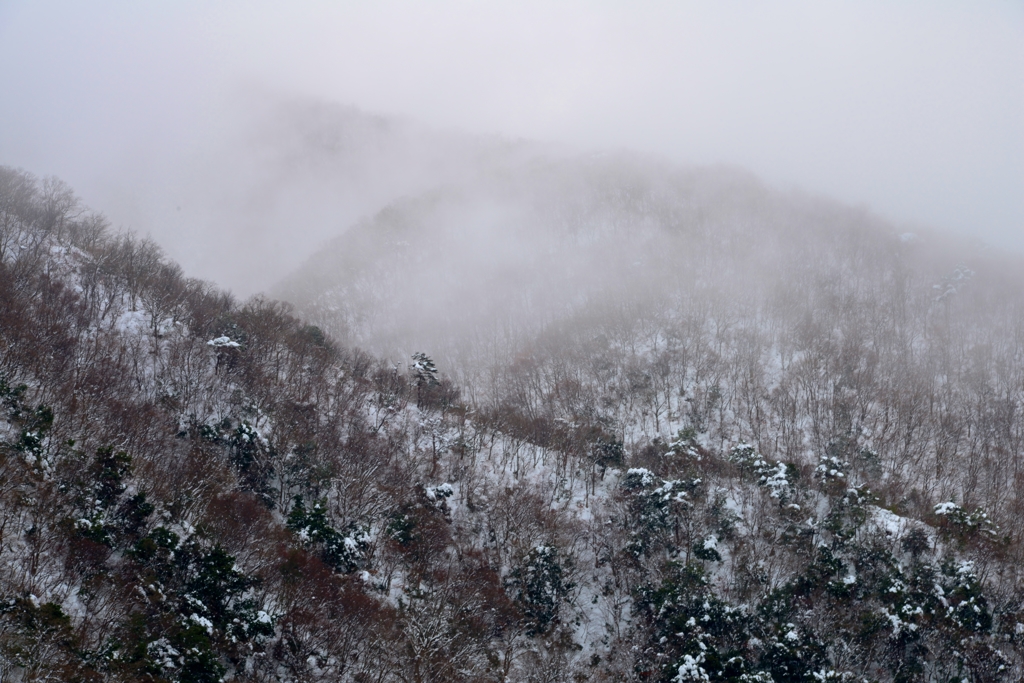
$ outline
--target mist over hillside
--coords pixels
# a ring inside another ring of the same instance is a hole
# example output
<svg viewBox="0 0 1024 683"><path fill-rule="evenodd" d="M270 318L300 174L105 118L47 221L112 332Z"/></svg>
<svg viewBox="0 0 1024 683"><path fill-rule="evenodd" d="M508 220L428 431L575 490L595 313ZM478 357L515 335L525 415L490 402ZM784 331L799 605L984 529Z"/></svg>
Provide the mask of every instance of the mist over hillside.
<svg viewBox="0 0 1024 683"><path fill-rule="evenodd" d="M351 107L245 90L224 93L195 116L188 135L163 152L126 153L90 178L95 195L105 202L105 213L114 225L150 235L192 275L217 282L243 297L268 289L327 241L364 216L372 214L403 196L420 194L441 184L463 182L492 167L512 165L534 153L535 144L433 129L411 120L373 115Z"/></svg>
<svg viewBox="0 0 1024 683"><path fill-rule="evenodd" d="M1024 88L1024 4L1012 1L660 1L104 2L0 1L0 398L0 683L1020 683L1024 678Z"/></svg>
<svg viewBox="0 0 1024 683"><path fill-rule="evenodd" d="M265 283L334 234L272 292L240 302L217 285L191 276L152 240L112 229L63 182L0 166L0 678L20 681L525 681L801 682L1016 681L1024 674L1024 468L1024 268L1021 260L927 231L908 233L863 209L768 187L741 169L682 167L634 153L586 154L539 144L439 134L343 108L280 108L242 156L202 168L171 183L192 218L228 282ZM279 249L274 267L251 267Z"/></svg>
<svg viewBox="0 0 1024 683"><path fill-rule="evenodd" d="M938 281L960 262L976 258L987 263L994 256L975 245L932 234L903 233L873 214L821 198L771 190L746 171L723 168L681 168L634 154L591 154L558 159L537 156L527 164L480 173L467 183L441 183L428 193L405 197L344 231L273 290L340 338L379 352L405 354L410 349L428 346L443 354L467 344L463 340L497 328L530 335L550 321L605 304L661 308L697 290L717 291L723 301L762 302L777 289L792 291L803 277L838 280L841 267L848 282L832 284L853 291L867 278L892 278L894 269L908 269Z"/></svg>
<svg viewBox="0 0 1024 683"><path fill-rule="evenodd" d="M1024 284L1019 261L934 234L905 234L872 214L823 199L771 191L748 175L732 170L680 169L630 155L602 155L541 162L398 202L338 237L277 290L307 318L338 339L399 361L426 350L479 406L511 406L536 421L602 422L636 448L653 437L668 439L680 429L691 430L719 448L747 440L772 457L811 462L821 453L839 447L849 457L866 450L876 454L889 482L909 495L986 495L986 505L1000 505L1017 470L985 453L1013 451L1022 433L1015 406L1021 398L1024 321ZM952 463L977 463L966 470Z"/></svg>

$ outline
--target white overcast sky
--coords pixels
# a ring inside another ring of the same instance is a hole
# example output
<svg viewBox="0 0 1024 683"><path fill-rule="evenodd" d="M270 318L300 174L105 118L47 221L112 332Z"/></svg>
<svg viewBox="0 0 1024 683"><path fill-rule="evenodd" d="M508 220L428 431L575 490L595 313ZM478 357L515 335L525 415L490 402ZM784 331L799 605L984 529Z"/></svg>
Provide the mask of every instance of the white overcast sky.
<svg viewBox="0 0 1024 683"><path fill-rule="evenodd" d="M90 176L129 155L161 157L201 143L195 132L218 94L242 84L351 104L372 112L398 114L445 127L564 142L588 148L626 148L652 152L685 163L725 163L747 167L775 186L797 187L869 207L899 223L922 224L972 234L995 246L1024 251L1024 1L701 2L468 2L157 2L0 2L0 163L63 177L89 198Z"/></svg>

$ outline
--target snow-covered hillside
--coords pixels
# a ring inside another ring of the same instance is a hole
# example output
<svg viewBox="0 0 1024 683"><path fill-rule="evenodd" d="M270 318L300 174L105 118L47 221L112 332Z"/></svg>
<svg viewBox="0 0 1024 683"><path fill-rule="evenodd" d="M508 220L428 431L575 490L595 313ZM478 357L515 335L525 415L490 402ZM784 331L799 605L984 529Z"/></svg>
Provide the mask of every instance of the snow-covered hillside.
<svg viewBox="0 0 1024 683"><path fill-rule="evenodd" d="M507 359L462 371L425 346L380 361L291 314L286 305L260 298L240 304L208 283L187 279L151 242L111 233L64 188L3 167L0 182L0 672L2 680L299 681L703 681L1018 680L1024 664L1016 465L1020 455L1019 305L1012 278L954 269L925 295L918 286L946 266L943 255L917 262L898 238L860 225L816 239L860 247L800 270L798 257L780 262L805 279L774 279L745 298L718 302L707 293L731 277L701 263L697 245L718 245L714 265L738 250L735 274L770 253L743 244L742 210L726 226L664 238L663 203L630 188L606 224L611 245L639 206L654 212L635 256L683 264L665 298L641 298L662 277L637 276L625 299L603 296L623 271L600 268L581 303L553 293L538 322L513 333ZM571 210L566 233L544 233L555 266L568 251L607 258L605 236L585 231L592 219ZM428 265L446 248L411 225L429 199L417 199L384 216ZM889 287L905 287L903 318L861 309L869 297L884 303ZM493 202L477 203L467 214L444 192L425 216L480 216ZM384 258L364 262L369 300L387 302L369 271L403 272ZM774 269L765 263L723 292L739 294ZM359 248L389 250L370 226ZM499 240L507 215L502 208L493 224ZM980 305L1000 294L1003 308ZM511 256L511 278L525 260Z"/></svg>
<svg viewBox="0 0 1024 683"><path fill-rule="evenodd" d="M624 154L548 161L397 203L342 235L277 289L303 315L338 339L400 362L416 351L428 351L476 409L514 412L532 425L531 440L548 444L550 431L562 423L600 425L634 451L687 429L705 446L721 451L747 440L769 457L812 467L826 454L848 460L859 474L919 516L941 499L994 510L1017 498L1017 461L1024 438L1024 277L1017 261L928 234L909 239L894 227L864 212L824 200L778 193L735 171L679 169Z"/></svg>

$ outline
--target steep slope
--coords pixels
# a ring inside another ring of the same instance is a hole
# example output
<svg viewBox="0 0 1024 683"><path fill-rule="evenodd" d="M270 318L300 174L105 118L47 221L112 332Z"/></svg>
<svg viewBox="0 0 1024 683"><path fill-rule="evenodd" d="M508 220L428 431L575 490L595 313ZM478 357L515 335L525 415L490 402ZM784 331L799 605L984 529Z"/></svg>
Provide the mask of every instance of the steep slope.
<svg viewBox="0 0 1024 683"><path fill-rule="evenodd" d="M844 385L815 405L816 382L870 372L840 344L812 325L779 369L762 368L799 387L803 403L790 407L809 434L832 419L848 438L815 450L810 436L785 446L786 412L764 397L759 444L747 444L737 387L755 383L762 355L726 374L738 338L728 330L772 328L725 317L727 299L701 325L685 328L689 308L632 308L636 291L607 309L571 301L523 336L528 346L471 402L423 354L395 365L345 347L275 303L258 298L241 305L208 284L188 279L149 242L106 232L102 219L80 210L67 188L0 167L0 624L0 675L4 680L251 681L677 681L1018 680L1022 672L1019 507L1007 486L988 511L977 508L987 464L976 462L976 497L907 488L906 473L924 477L931 461L900 460L899 443L917 448L937 412L954 429L963 395L912 383L915 421L878 392L865 413L888 410L897 446L869 431L878 425L855 413L843 424ZM981 276L960 272L928 296L951 321L973 319L992 342L990 357L970 355L985 382L1015 383L1012 366L989 365L1005 355L1006 340L977 307L953 305L962 293L976 303L999 292ZM1016 392L963 404L985 442L995 462L1014 465ZM716 302L685 274L678 278L691 303ZM644 376L666 363L669 403L659 404L660 386ZM1005 414L976 412L1010 410L1009 435L985 425ZM566 248L601 254L587 239L569 236ZM899 375L883 386L902 398L909 390ZM865 378L852 397L877 385ZM673 319L684 337L667 337ZM861 440L882 443L875 454Z"/></svg>

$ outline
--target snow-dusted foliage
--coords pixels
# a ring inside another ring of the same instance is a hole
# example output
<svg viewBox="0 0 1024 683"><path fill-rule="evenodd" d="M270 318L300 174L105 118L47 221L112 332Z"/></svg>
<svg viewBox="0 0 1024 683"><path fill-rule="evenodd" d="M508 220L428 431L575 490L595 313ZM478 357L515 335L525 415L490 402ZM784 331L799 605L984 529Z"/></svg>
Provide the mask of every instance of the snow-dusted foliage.
<svg viewBox="0 0 1024 683"><path fill-rule="evenodd" d="M734 319L678 302L671 323L620 311L596 333L590 322L555 329L482 380L454 384L447 363L420 352L391 363L348 348L278 303L257 297L241 305L208 284L187 279L150 242L108 232L56 185L0 168L0 681L395 681L1015 681L1024 674L1024 595L1018 575L1021 525L1016 470L1020 386L1013 364L987 365L989 355L1015 354L1006 336L973 351L969 392L944 357L943 381L926 381L915 352L901 355L908 376L868 377L892 349L861 342L854 324L833 335L815 318L802 319L789 348L762 344L758 319ZM957 269L937 301L926 291L930 335L983 280ZM638 211L656 204L640 185L602 199Z"/></svg>

